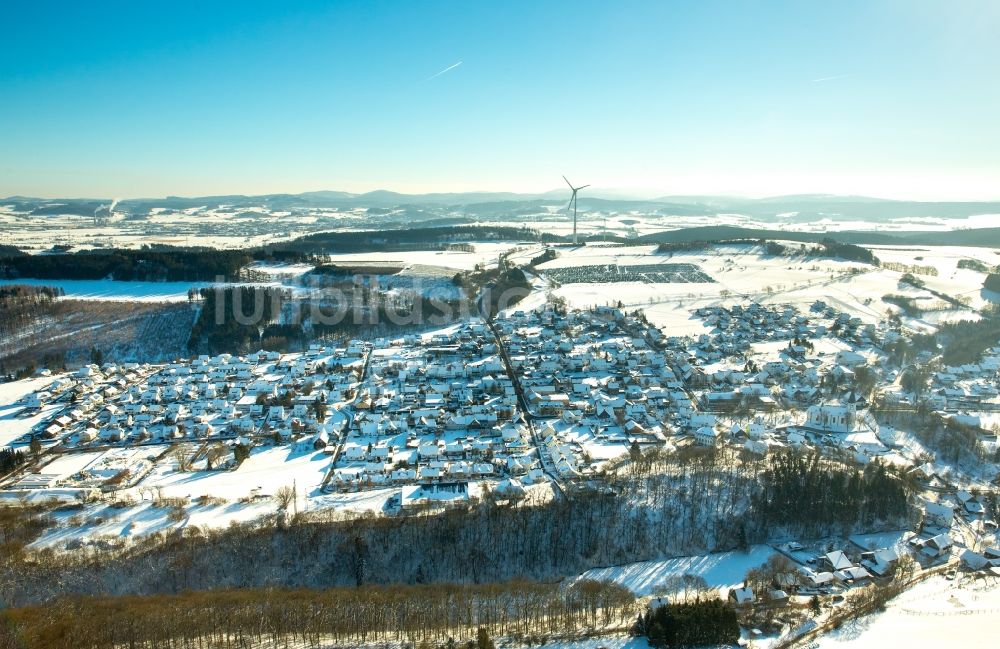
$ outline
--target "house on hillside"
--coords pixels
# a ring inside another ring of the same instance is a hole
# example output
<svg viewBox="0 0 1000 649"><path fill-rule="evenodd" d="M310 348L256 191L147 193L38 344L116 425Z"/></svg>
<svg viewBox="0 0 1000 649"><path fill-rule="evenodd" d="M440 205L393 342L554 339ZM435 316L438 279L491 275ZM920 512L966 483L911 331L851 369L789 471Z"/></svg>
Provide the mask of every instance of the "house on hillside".
<svg viewBox="0 0 1000 649"><path fill-rule="evenodd" d="M742 587L730 589L728 595L728 601L737 606L746 606L754 603L755 599L752 589L744 584Z"/></svg>
<svg viewBox="0 0 1000 649"><path fill-rule="evenodd" d="M963 565L970 570L977 571L987 567L990 562L985 556L970 549L964 549L960 555L960 559Z"/></svg>
<svg viewBox="0 0 1000 649"><path fill-rule="evenodd" d="M852 404L845 405L815 405L808 408L806 426L832 433L848 433L854 431L857 421L856 407Z"/></svg>
<svg viewBox="0 0 1000 649"><path fill-rule="evenodd" d="M950 528L954 520L954 511L950 506L940 503L925 501L924 506L924 524L937 527Z"/></svg>
<svg viewBox="0 0 1000 649"><path fill-rule="evenodd" d="M948 533L941 533L926 540L919 543L919 548L921 553L930 558L938 558L949 554L953 545L953 543Z"/></svg>
<svg viewBox="0 0 1000 649"><path fill-rule="evenodd" d="M891 547L864 554L862 559L861 564L869 573L881 577L891 574L894 566L900 556L899 552L895 547Z"/></svg>
<svg viewBox="0 0 1000 649"><path fill-rule="evenodd" d="M824 555L821 559L824 565L832 572L842 571L854 567L853 563L843 551L834 551Z"/></svg>
<svg viewBox="0 0 1000 649"><path fill-rule="evenodd" d="M719 431L713 427L703 426L695 431L694 434L695 442L700 446L710 447L718 445L721 435Z"/></svg>

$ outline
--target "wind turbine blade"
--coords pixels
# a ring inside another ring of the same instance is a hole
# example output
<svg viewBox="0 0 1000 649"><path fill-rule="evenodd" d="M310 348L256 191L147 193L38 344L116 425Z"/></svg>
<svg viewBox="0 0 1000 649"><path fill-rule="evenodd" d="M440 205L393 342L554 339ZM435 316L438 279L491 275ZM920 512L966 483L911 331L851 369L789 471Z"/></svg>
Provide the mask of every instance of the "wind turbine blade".
<svg viewBox="0 0 1000 649"><path fill-rule="evenodd" d="M591 186L592 185L586 184L588 185L585 185L575 188L575 191L578 190Z"/></svg>
<svg viewBox="0 0 1000 649"><path fill-rule="evenodd" d="M564 175L562 176L567 184L570 188L570 189L575 191L575 189L567 178Z"/></svg>

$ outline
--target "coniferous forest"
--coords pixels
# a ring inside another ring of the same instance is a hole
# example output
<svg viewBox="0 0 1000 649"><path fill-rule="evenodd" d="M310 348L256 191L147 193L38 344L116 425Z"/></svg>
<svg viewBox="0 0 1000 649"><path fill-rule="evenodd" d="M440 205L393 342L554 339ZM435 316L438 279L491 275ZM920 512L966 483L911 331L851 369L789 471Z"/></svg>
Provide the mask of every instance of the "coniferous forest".
<svg viewBox="0 0 1000 649"><path fill-rule="evenodd" d="M671 604L658 607L644 615L640 626L642 632L653 647L689 647L723 645L734 645L740 638L740 629L736 613L733 608L718 598L702 601Z"/></svg>
<svg viewBox="0 0 1000 649"><path fill-rule="evenodd" d="M83 280L112 279L120 281L213 281L218 278L235 279L242 268L254 259L249 252L240 250L190 249L168 249L137 249L94 250L75 253L36 255L13 255L0 258L0 278L66 279Z"/></svg>

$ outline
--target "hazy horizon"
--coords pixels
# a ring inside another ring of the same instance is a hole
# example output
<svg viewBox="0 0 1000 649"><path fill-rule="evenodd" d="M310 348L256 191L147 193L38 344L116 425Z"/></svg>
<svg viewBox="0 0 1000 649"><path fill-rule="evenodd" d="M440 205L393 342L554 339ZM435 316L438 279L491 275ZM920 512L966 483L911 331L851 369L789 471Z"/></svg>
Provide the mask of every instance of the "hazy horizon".
<svg viewBox="0 0 1000 649"><path fill-rule="evenodd" d="M568 198L570 191L557 186L539 191L516 191L505 189L486 189L403 192L382 185L370 190L350 191L338 188L307 189L299 191L243 192L215 192L200 194L175 193L154 195L47 195L16 193L0 196L0 200L24 199L39 200L113 200L118 201L141 200L155 200L173 198L188 199L236 196L251 198L257 196L318 194L323 193L341 193L356 196L382 192L407 196L446 195L485 195L506 194L529 197L549 195L555 199L561 199L564 192ZM632 190L610 187L589 187L580 193L581 199L589 197L613 200L642 201L714 199L757 201L773 199L820 198L859 200L942 203L989 203L1000 202L1000 192L980 198L915 198L824 192L768 193L749 194L725 193L697 193L675 194L654 190Z"/></svg>
<svg viewBox="0 0 1000 649"><path fill-rule="evenodd" d="M508 3L503 5L304 3L282 8L265 3L172 4L165 9L140 4L11 6L7 23L19 26L0 42L0 194L58 198L96 196L124 198L345 191L357 194L379 189L411 194L486 191L540 193L560 188L562 173L575 182L642 197L697 195L761 197L794 194L861 195L892 199L958 201L1000 199L1000 83L1000 4L986 0L950 3L933 0L856 0L830 5L794 2L677 4L641 0L621 6L598 3Z"/></svg>

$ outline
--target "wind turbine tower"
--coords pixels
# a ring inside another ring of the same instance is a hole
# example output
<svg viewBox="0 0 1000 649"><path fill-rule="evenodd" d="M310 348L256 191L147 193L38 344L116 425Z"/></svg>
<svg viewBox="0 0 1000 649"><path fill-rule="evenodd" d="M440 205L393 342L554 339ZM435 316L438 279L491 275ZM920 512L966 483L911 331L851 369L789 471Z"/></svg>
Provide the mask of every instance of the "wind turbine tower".
<svg viewBox="0 0 1000 649"><path fill-rule="evenodd" d="M579 190L590 186L589 184L578 187L574 187L564 175L563 177L565 181L572 191L571 199L567 207L567 212L572 205L573 213L573 244L578 246L577 227L577 194Z"/></svg>

